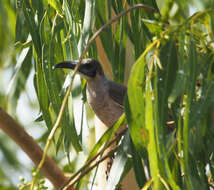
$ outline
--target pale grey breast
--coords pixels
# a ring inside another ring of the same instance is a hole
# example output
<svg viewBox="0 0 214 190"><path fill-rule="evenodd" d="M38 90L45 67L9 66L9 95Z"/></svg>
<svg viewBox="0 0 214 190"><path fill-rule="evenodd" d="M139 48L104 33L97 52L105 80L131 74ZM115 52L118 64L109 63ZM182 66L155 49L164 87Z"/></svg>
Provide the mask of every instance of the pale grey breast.
<svg viewBox="0 0 214 190"><path fill-rule="evenodd" d="M100 76L103 78L98 78L94 79L98 81L94 81L92 82L88 81L87 88L87 99L90 106L91 106L95 113L98 117L105 125L110 126L114 124L122 114L124 110L123 111L123 106L119 103L124 100L122 100L118 103L114 98L118 99L118 97L112 98L112 96L108 94L111 92L112 88L112 83L109 79L104 76Z"/></svg>

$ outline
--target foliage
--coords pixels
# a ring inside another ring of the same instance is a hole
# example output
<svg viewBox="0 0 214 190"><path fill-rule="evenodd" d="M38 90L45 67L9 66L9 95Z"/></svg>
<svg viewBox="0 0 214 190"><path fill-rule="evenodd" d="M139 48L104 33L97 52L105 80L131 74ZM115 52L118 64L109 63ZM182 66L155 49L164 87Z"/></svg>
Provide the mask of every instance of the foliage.
<svg viewBox="0 0 214 190"><path fill-rule="evenodd" d="M154 13L146 9L137 9L124 16L114 24L101 33L98 40L90 46L87 56L102 60L106 72L113 80L122 83L128 78L128 95L124 103L126 117L129 127L128 131L118 149L112 171L118 170L118 176L113 180L109 180L108 189L114 189L130 169L134 168L136 180L140 188L148 189L150 185L154 189L208 189L214 186L213 180L214 170L213 164L214 106L214 16L214 4L210 1L169 1L149 0L139 1L129 0L125 1L61 0L55 0L51 1L43 0L32 1L28 0L16 0L16 9L14 1L0 1L0 21L1 31L0 66L10 68L13 74L13 88L10 92L9 103L5 103L6 96L4 91L0 91L1 105L15 112L20 95L25 89L31 70L34 70L34 84L41 114L38 120L44 120L47 127L47 132L51 131L61 106L65 93L65 75L62 71L56 71L52 69L55 64L63 60L73 60L79 58L91 36L97 30L110 20L113 16L138 3L143 3L152 7L157 11ZM71 160L69 152L75 148L76 157L80 157L82 151L88 156L95 155L103 144L109 141L112 135L110 130L116 129L120 123L124 122L123 118L98 141L93 150L85 140L86 136L83 130L87 129L87 122L83 121L87 117L88 121L92 118L90 109L77 109L78 98L85 94L85 81L78 81L73 89L54 140L56 152L64 148L69 161L64 168L70 172L74 172L75 159ZM80 189L88 184L82 179L76 187ZM0 146L2 152L10 158L9 151ZM148 167L150 180L145 174L144 167ZM78 115L82 116L82 122L76 123ZM84 107L86 101L82 101L78 107ZM111 171L110 178L114 177L115 173ZM102 56L101 45L106 56ZM67 76L66 81L71 77ZM15 46L11 45L15 42Z"/></svg>

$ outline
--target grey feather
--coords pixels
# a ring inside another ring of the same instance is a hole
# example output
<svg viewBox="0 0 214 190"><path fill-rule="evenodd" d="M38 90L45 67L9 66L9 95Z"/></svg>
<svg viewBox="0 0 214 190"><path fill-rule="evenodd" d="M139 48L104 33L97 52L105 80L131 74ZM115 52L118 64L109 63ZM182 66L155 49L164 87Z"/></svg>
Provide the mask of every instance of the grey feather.
<svg viewBox="0 0 214 190"><path fill-rule="evenodd" d="M122 106L123 106L123 102L126 94L127 92L127 88L125 86L115 82L110 81L109 84L109 96L117 103Z"/></svg>

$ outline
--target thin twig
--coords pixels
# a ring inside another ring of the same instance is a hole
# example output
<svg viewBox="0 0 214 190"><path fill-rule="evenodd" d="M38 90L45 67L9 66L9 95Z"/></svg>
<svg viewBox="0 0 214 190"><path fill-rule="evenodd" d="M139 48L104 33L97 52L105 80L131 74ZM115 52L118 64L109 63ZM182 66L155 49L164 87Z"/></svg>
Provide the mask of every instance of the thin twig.
<svg viewBox="0 0 214 190"><path fill-rule="evenodd" d="M115 147L115 148L108 152L105 156L101 157L98 161L93 164L95 165L93 165L83 172L81 173L83 174L79 175L77 179L73 181L73 184L72 182L69 186L69 184L63 188L63 190L67 190L68 188L73 187L73 185L79 181L79 180L93 169L102 162L116 152L118 148L118 146Z"/></svg>
<svg viewBox="0 0 214 190"><path fill-rule="evenodd" d="M64 187L68 185L76 176L82 172L100 155L106 150L103 149L106 149L112 145L113 144L123 135L124 135L127 130L127 127L126 129L122 130L119 134L110 141L108 145L101 150L93 157L84 164L84 166L83 166L68 179L69 180L65 182L60 189L60 190L64 189Z"/></svg>
<svg viewBox="0 0 214 190"><path fill-rule="evenodd" d="M100 28L90 39L87 44L85 49L82 54L80 58L80 60L82 60L84 56L93 42L100 34L102 32L113 23L119 19L121 17L125 15L129 12L135 9L140 8L144 8L152 12L153 14L156 10L155 9L147 5L142 4L138 4L136 5L135 5L120 13L114 17L107 23Z"/></svg>
<svg viewBox="0 0 214 190"><path fill-rule="evenodd" d="M66 94L63 100L62 105L60 109L60 111L54 126L53 127L49 135L44 149L44 154L43 152L42 158L36 170L35 175L31 183L31 190L33 190L34 184L35 186L36 178L37 176L44 163L47 153L49 147L52 139L59 125L64 112L64 111L71 88L72 88L73 81L72 79L71 83L68 88L66 92Z"/></svg>

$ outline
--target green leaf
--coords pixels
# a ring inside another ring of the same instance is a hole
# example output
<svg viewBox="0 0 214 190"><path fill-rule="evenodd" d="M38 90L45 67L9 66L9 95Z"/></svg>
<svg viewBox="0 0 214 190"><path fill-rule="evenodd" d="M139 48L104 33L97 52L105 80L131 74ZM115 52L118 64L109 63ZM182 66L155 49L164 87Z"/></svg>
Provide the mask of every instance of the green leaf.
<svg viewBox="0 0 214 190"><path fill-rule="evenodd" d="M157 35L161 32L162 28L162 24L159 22L155 20L151 20L142 18L142 22L147 26L148 29L149 27L149 30L152 34Z"/></svg>
<svg viewBox="0 0 214 190"><path fill-rule="evenodd" d="M19 8L19 4L17 1L18 9L17 7L16 22L15 37L15 42L21 41L19 42L25 42L29 33L27 29L28 28L23 26L25 26L25 20L24 13L22 9L22 5L21 4Z"/></svg>
<svg viewBox="0 0 214 190"><path fill-rule="evenodd" d="M150 62L149 68L149 72L146 78L145 95L145 127L148 132L149 132L148 137L149 135L149 140L147 146L148 155L150 170L150 174L153 180L153 188L156 189L162 189L161 187L160 180L158 176L160 174L159 165L159 161L158 152L159 144L156 144L156 133L155 128L159 126L154 125L156 124L155 120L158 118L155 118L154 109L154 98L156 98L154 95L154 91L151 85L151 81L153 70L153 64L155 63Z"/></svg>
<svg viewBox="0 0 214 190"><path fill-rule="evenodd" d="M176 75L176 79L169 97L168 100L168 101L171 105L176 99L179 96L184 92L185 88L185 86L187 78L187 67L185 67L184 56L184 41L185 39L184 32L181 32L179 40L180 43L179 48L179 62L178 69Z"/></svg>
<svg viewBox="0 0 214 190"><path fill-rule="evenodd" d="M168 118L168 108L168 100L169 96L172 92L173 87L176 79L176 75L178 71L178 54L176 45L174 40L170 39L160 50L160 60L163 68L162 70L158 70L158 93L159 107L160 119L161 127L160 131L162 134L165 129L165 127L163 127L165 124Z"/></svg>
<svg viewBox="0 0 214 190"><path fill-rule="evenodd" d="M114 55L114 44L112 30L110 25L105 31L101 33L100 37L102 44L103 47L110 63L113 63ZM103 26L108 20L106 20L106 5L104 1L97 1L97 10L96 15L97 13L96 23L95 21L96 28L99 28ZM108 17L109 20L111 18L111 14L109 14ZM108 12L112 12L109 10L110 8L109 6L108 8Z"/></svg>
<svg viewBox="0 0 214 190"><path fill-rule="evenodd" d="M184 151L184 166L185 172L190 172L190 169L192 165L190 162L189 153L189 139L190 135L189 133L192 126L190 126L190 113L193 101L193 99L195 95L196 74L197 62L196 52L196 48L194 42L192 38L190 38L189 52L188 69L188 73L187 92L187 97L184 115L183 137L184 139L183 145ZM186 184L189 189L193 189L197 188L195 182L194 184L193 178L191 175L187 175L189 176L186 176Z"/></svg>
<svg viewBox="0 0 214 190"><path fill-rule="evenodd" d="M14 110L16 110L17 104L22 92L25 88L27 81L28 77L29 77L32 66L31 62L32 60L32 48L26 48L28 49L23 49L21 53L16 66L16 70L11 81L10 86L11 86L9 94L10 94L12 106ZM23 59L23 61L20 60Z"/></svg>
<svg viewBox="0 0 214 190"><path fill-rule="evenodd" d="M94 21L95 17L94 18L95 12L95 2L97 1L91 0L86 0L85 3L85 10L84 17L83 26L80 38L78 44L78 51L80 56L83 50L84 50L89 39L89 36L91 31L92 25Z"/></svg>
<svg viewBox="0 0 214 190"><path fill-rule="evenodd" d="M136 150L132 142L130 142L130 146L132 157L133 168L135 173L135 177L138 185L140 189L141 188L145 185L145 184L147 181L144 171L144 167L143 167L141 158L139 154ZM144 159L146 158L144 155Z"/></svg>
<svg viewBox="0 0 214 190"><path fill-rule="evenodd" d="M41 57L41 43L39 33L38 27L34 19L35 15L34 16L34 12L31 6L30 7L30 3L29 0L25 0L23 3L23 10L26 22L27 25L32 38L35 49L39 57L40 55Z"/></svg>
<svg viewBox="0 0 214 190"><path fill-rule="evenodd" d="M115 61L111 62L112 68L112 70L114 74L115 81L120 82L118 83L123 83L124 79L126 58L125 54L126 48L125 50L126 42L126 37L127 37L124 31L124 28L125 22L127 19L126 17L122 17L124 18L120 19L119 23L117 26L115 34L115 52L116 56L114 56L114 60Z"/></svg>
<svg viewBox="0 0 214 190"><path fill-rule="evenodd" d="M65 47L63 47L65 52L65 59L68 60L75 60L79 59L78 47L77 43L77 39L78 35L76 26L71 13L70 10L71 10L67 1L68 0L64 0L63 6L64 12L65 10L65 14L64 23L65 21L64 28L64 34L63 34L66 39L65 43L64 44Z"/></svg>
<svg viewBox="0 0 214 190"><path fill-rule="evenodd" d="M64 114L62 122L63 126L63 131L65 128L65 136L64 143L68 145L66 150L69 154L69 146L71 142L77 152L82 151L82 148L80 143L81 141L80 137L77 134L76 127L75 129L74 115L72 103L72 97L70 96L69 98L67 107Z"/></svg>
<svg viewBox="0 0 214 190"><path fill-rule="evenodd" d="M150 44L153 34L151 34L149 30L143 22L141 22L142 17L141 13L144 14L144 10L136 10L131 12L130 13L131 29L132 34L129 34L129 36L131 35L133 39L134 48L135 58L136 59L140 58L139 57L146 48L149 41Z"/></svg>
<svg viewBox="0 0 214 190"><path fill-rule="evenodd" d="M52 124L51 113L50 115L49 107L48 90L45 81L43 73L41 60L38 58L36 61L35 68L36 72L34 76L34 84L37 94L37 95L39 102L40 108L44 119L49 130L50 129L51 129L53 125Z"/></svg>
<svg viewBox="0 0 214 190"><path fill-rule="evenodd" d="M62 11L63 13L62 8L60 2L57 0L48 0L48 2L55 10L59 12L59 14L63 15L62 14Z"/></svg>
<svg viewBox="0 0 214 190"><path fill-rule="evenodd" d="M147 128L146 130L145 125L145 117L144 88L144 77L145 79L144 72L145 63L144 61L144 57L141 56L136 62L133 66L131 72L128 84L128 100L126 100L125 106L125 110L131 136L131 137L136 148L139 153L141 154L148 143L149 140Z"/></svg>

